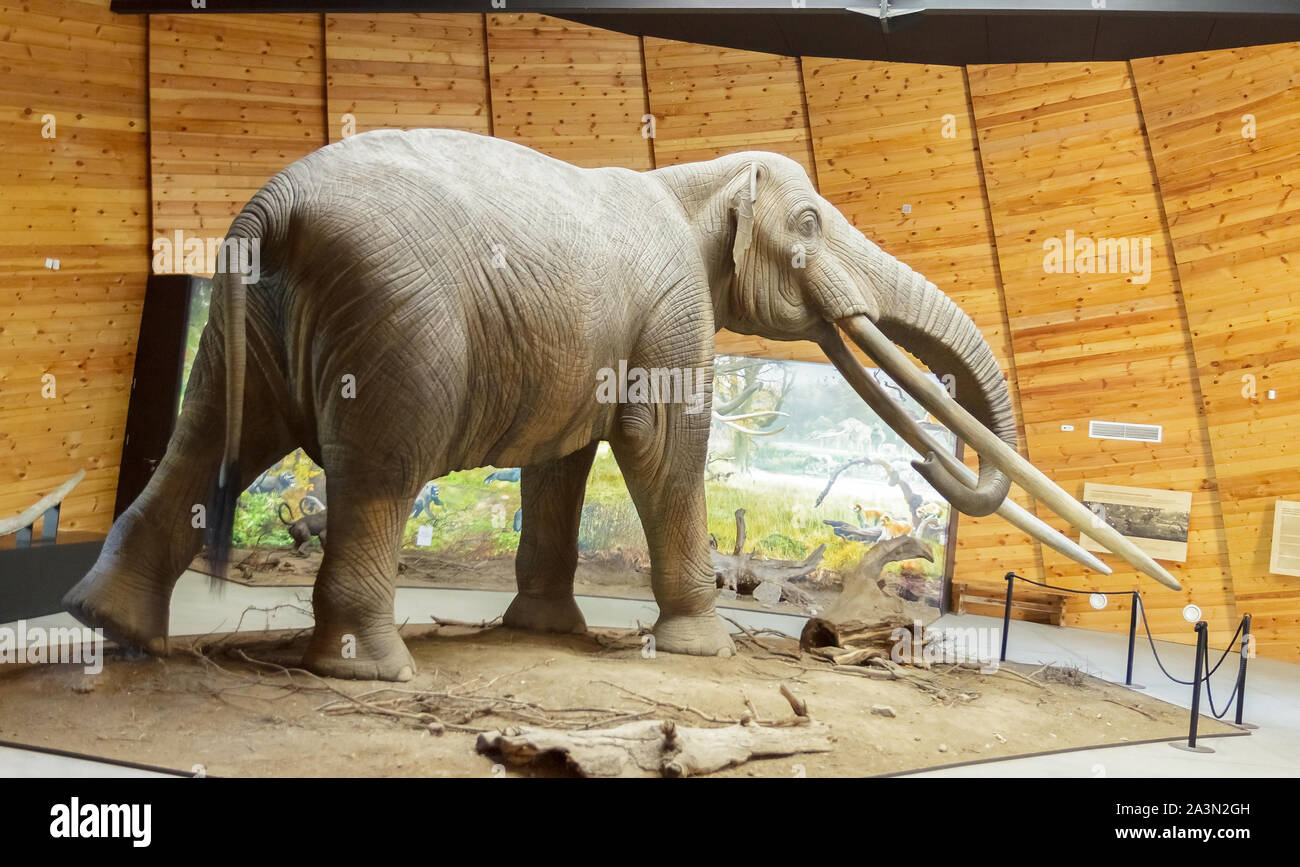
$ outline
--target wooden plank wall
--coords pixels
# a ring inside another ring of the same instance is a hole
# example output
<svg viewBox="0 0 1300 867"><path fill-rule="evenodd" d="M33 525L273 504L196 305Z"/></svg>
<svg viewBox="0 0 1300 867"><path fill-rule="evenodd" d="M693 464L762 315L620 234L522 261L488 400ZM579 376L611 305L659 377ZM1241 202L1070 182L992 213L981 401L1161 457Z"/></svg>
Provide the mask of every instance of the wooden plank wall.
<svg viewBox="0 0 1300 867"><path fill-rule="evenodd" d="M654 118L653 155L657 167L708 159L742 150L765 150L783 154L799 162L815 181L815 162L804 106L803 87L797 58L650 38L643 40L649 109ZM719 353L822 362L826 360L817 345L807 342L782 342L724 331L717 335L716 348Z"/></svg>
<svg viewBox="0 0 1300 867"><path fill-rule="evenodd" d="M957 579L998 585L1006 568L1071 586L1144 588L1157 634L1188 641L1178 610L1189 599L1202 606L1221 642L1241 610L1255 613L1260 654L1300 660L1300 582L1266 575L1273 499L1299 496L1291 383L1300 365L1293 269L1300 243L1300 198L1293 199L1300 145L1300 45L1248 49L1120 63L952 68L776 56L627 36L534 14L157 16L148 22L107 13L107 0L32 0L21 8L0 7L5 199L0 260L17 289L0 300L0 514L12 513L84 464L91 475L69 502L68 525L104 530L111 506L150 237L220 236L249 195L286 163L350 132L382 127L442 126L500 135L577 163L643 169L748 148L779 150L809 167L816 183L864 232L947 290L979 324L1014 381L1027 456L1077 495L1086 480L1194 491L1193 528L1183 594L1166 593L1126 568L1103 580L1030 543L996 518L961 521ZM1043 239L1078 236L1150 238L1154 265L1148 282L1123 274L1052 273L1044 269ZM1163 444L1137 445L1087 439L1088 418L1163 424ZM816 348L722 335L721 350L815 360ZM1088 628L1125 629L1124 607L1098 612L1072 605L1067 622ZM59 400L43 401L33 383L46 371L61 376ZM48 111L58 116L59 138L41 140L38 118ZM1241 139L1242 114L1256 115L1257 137ZM1243 373L1256 376L1256 398L1241 397ZM647 113L655 117L655 138L642 134ZM47 255L62 259L59 273L42 267Z"/></svg>
<svg viewBox="0 0 1300 867"><path fill-rule="evenodd" d="M646 37L644 49L650 109L656 119L654 145L657 166L710 159L740 150L763 150L783 154L800 163L811 175L815 167L805 110L798 58Z"/></svg>
<svg viewBox="0 0 1300 867"><path fill-rule="evenodd" d="M1253 613L1253 629L1265 654L1300 660L1300 578L1268 574L1275 499L1300 500L1300 443L1296 428L1300 412L1300 238L1300 114L1300 43L1136 60L1131 63L1146 124L1178 268L1217 473L1226 542L1238 610Z"/></svg>
<svg viewBox="0 0 1300 867"><path fill-rule="evenodd" d="M1153 633L1185 642L1191 632L1179 611L1194 599L1211 625L1211 641L1226 641L1235 627L1236 611L1222 543L1222 525L1212 484L1213 470L1183 314L1138 109L1126 63L1070 64L1057 63L971 67L970 88L1006 301L1029 453L1037 467L1078 498L1086 481L1194 492L1187 564L1165 564L1185 585L1180 594L1164 590L1117 558L1107 557L1113 576L1089 576L1089 585L1099 589L1142 588ZM1135 238L1150 245L1148 280L1135 273L1056 273L1045 261L1047 240L1071 237L1082 238ZM1090 439L1088 419L1163 424L1163 443L1149 444ZM1128 629L1128 607L1114 604L1095 612L1081 596L1069 604L1067 623L1095 628ZM1041 552L1050 582L1069 587L1080 583L1079 567L1051 550Z"/></svg>
<svg viewBox="0 0 1300 867"><path fill-rule="evenodd" d="M148 262L149 236L146 46L145 18L110 14L108 0L32 0L0 6L0 235L0 491L0 517L18 513L83 468L88 476L65 501L60 527L105 532L111 522ZM53 393L43 393L43 376L54 375ZM59 270L47 269L46 258L59 259Z"/></svg>
<svg viewBox="0 0 1300 867"><path fill-rule="evenodd" d="M324 37L321 16L306 14L268 15L203 15L151 15L149 30L149 80L154 238L173 238L176 231L202 238L222 238L243 205L272 175L290 163L327 143L325 128ZM168 274L184 270L174 263Z"/></svg>
<svg viewBox="0 0 1300 867"><path fill-rule="evenodd" d="M388 128L442 127L490 135L492 131L486 70L486 39L484 18L480 15L446 14L370 15L351 14L325 16L326 91L329 141L339 141L346 133Z"/></svg>
<svg viewBox="0 0 1300 867"><path fill-rule="evenodd" d="M540 15L528 14L493 14L487 16L487 38L494 134L583 167L619 166L640 171L654 167L649 138L642 134L643 117L648 113L640 38Z"/></svg>
<svg viewBox="0 0 1300 867"><path fill-rule="evenodd" d="M863 233L948 293L977 323L1010 380L1014 402L1015 383L992 236L982 186L978 155L962 69L955 67L911 65L840 59L803 58L802 65L821 193L837 206ZM1037 542L1011 528L1000 517L973 518L959 517L954 580L971 583L996 582L1009 570L1041 582L1042 574ZM1016 488L1016 500L1025 506L1029 500ZM968 464L975 466L975 455L968 450ZM1024 428L1018 424L1023 453Z"/></svg>

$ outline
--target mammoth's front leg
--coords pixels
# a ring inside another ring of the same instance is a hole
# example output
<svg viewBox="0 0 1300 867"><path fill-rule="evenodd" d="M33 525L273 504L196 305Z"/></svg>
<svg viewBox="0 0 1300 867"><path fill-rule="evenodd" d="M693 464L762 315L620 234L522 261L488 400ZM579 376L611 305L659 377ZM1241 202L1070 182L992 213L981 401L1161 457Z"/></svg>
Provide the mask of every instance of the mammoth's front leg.
<svg viewBox="0 0 1300 867"><path fill-rule="evenodd" d="M574 599L574 575L578 558L578 534L586 483L598 444L594 441L586 447L561 459L524 467L520 476L523 517L521 537L515 564L518 592L502 618L507 627L550 632L579 633L586 631L585 620Z"/></svg>
<svg viewBox="0 0 1300 867"><path fill-rule="evenodd" d="M394 600L399 546L415 493L377 493L367 488L359 489L330 474L329 538L313 592L313 607L316 624L304 658L304 666L317 674L344 678L403 681L412 679L416 666L394 623Z"/></svg>
<svg viewBox="0 0 1300 867"><path fill-rule="evenodd" d="M653 593L661 613L653 629L658 650L697 655L732 655L735 646L714 608L718 592L708 544L704 480L710 414L707 403L702 407L688 403L628 404L621 411L612 446L641 519L650 550Z"/></svg>

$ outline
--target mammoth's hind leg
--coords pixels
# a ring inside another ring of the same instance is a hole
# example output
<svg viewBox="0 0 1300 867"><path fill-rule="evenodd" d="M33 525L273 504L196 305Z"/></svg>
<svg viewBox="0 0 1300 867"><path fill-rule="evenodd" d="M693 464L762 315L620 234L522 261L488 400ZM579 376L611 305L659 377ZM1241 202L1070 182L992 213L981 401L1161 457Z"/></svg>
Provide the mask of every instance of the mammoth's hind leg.
<svg viewBox="0 0 1300 867"><path fill-rule="evenodd" d="M172 589L202 546L212 487L222 459L225 420L224 363L220 342L210 329L204 332L187 388L183 410L163 458L141 494L113 524L94 566L64 597L62 606L82 623L103 629L107 639L157 654L167 653ZM251 483L268 465L296 447L296 441L284 424L261 371L251 366L246 381L241 447L241 489Z"/></svg>
<svg viewBox="0 0 1300 867"><path fill-rule="evenodd" d="M710 414L707 406L693 410L686 404L627 404L621 411L617 432L611 444L642 522L650 551L653 594L661 612L653 630L658 650L698 655L732 655L735 646L714 607L718 591L708 542L704 481Z"/></svg>
<svg viewBox="0 0 1300 867"><path fill-rule="evenodd" d="M316 625L304 658L304 666L317 674L344 678L401 681L410 680L416 671L414 662L394 623L394 599L399 546L415 494L383 494L350 485L347 478L330 476L329 540L314 587L313 606Z"/></svg>
<svg viewBox="0 0 1300 867"><path fill-rule="evenodd" d="M586 483L598 445L593 443L561 459L524 467L521 476L521 488L523 519L520 542L515 564L518 592L502 618L505 626L516 628L552 632L585 633L586 624L573 596L574 574L578 558L578 533Z"/></svg>

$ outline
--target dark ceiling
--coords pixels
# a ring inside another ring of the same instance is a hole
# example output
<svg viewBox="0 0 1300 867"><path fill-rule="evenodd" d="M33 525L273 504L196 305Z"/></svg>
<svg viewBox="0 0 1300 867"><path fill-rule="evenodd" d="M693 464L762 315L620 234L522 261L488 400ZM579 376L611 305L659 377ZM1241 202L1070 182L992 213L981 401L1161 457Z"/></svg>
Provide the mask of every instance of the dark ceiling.
<svg viewBox="0 0 1300 867"><path fill-rule="evenodd" d="M790 55L836 57L954 65L1049 61L1124 60L1141 57L1300 40L1300 16L1237 16L1105 13L983 14L921 12L918 20L884 33L878 19L843 10L812 14L691 12L685 13L612 12L562 15L567 19L622 32Z"/></svg>
<svg viewBox="0 0 1300 867"><path fill-rule="evenodd" d="M545 12L574 21L627 33L790 55L821 56L959 65L986 63L1111 60L1300 40L1300 0L1021 0L890 0L883 25L878 0L701 0L690 4L676 0L553 0L530 3L508 0L499 9L489 0L382 0L368 3L361 0L220 0L207 9L193 10L191 0L112 0L113 11L125 13L285 12ZM871 14L846 9L856 5Z"/></svg>

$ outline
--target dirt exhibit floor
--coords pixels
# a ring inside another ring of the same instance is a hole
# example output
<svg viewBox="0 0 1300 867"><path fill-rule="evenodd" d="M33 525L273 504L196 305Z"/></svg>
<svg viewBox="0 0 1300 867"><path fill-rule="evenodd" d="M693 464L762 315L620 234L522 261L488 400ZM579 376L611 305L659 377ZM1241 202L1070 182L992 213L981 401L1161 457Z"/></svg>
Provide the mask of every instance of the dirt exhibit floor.
<svg viewBox="0 0 1300 867"><path fill-rule="evenodd" d="M641 722L687 734L693 729L773 729L798 739L800 732L820 731L830 750L755 759L713 772L714 776L860 776L1062 749L1173 737L1186 732L1187 711L1068 669L1010 664L993 673L942 663L888 680L835 670L788 639L737 634L739 653L731 658L707 658L647 653L643 635L603 629L577 636L540 635L496 627L446 625L403 630L420 671L412 682L397 684L322 679L294 669L306 640L302 634L244 634L174 642L166 659L130 658L110 649L102 673L90 676L77 665L6 665L0 673L0 740L218 776L474 776L555 775L572 772L559 760L521 767L475 750L479 733L540 727L571 736ZM1234 730L1206 717L1200 728L1205 735Z"/></svg>

